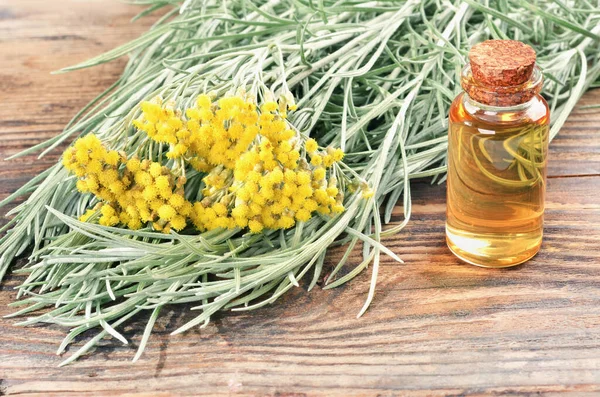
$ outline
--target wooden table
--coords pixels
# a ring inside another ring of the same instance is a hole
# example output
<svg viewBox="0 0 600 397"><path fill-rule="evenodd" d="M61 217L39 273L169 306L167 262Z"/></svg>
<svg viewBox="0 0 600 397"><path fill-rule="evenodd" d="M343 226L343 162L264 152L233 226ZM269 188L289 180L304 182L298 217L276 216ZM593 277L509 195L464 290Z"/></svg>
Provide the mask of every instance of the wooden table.
<svg viewBox="0 0 600 397"><path fill-rule="evenodd" d="M414 183L414 216L407 230L385 242L407 262L403 265L386 261L382 265L376 297L365 317L355 318L366 297L370 275L367 271L348 285L331 291L294 289L273 305L251 313L218 315L208 328L170 337L168 332L191 317L187 310L164 312L140 362L131 365L145 319L132 322L124 334L133 341L125 347L115 340L105 340L96 352L65 368L56 368L61 359L53 354L65 333L58 327L13 328L14 320L0 320L0 394L53 396L127 395L168 396L184 395L357 396L517 395L544 394L600 395L600 111L577 108L552 145L548 185L546 235L541 253L522 267L504 270L488 270L462 264L449 253L444 242L444 186ZM117 78L124 64L122 60L93 69L51 77L49 72L85 59L137 36L149 26L151 18L131 25L127 22L140 9L115 2L64 0L48 4L42 0L0 1L0 154L2 158L56 134L80 108ZM38 160L31 156L0 164L0 198L5 196L57 159L57 154ZM11 312L5 305L14 299L18 277L9 277L0 291L0 316ZM579 105L600 103L600 90L586 94Z"/></svg>

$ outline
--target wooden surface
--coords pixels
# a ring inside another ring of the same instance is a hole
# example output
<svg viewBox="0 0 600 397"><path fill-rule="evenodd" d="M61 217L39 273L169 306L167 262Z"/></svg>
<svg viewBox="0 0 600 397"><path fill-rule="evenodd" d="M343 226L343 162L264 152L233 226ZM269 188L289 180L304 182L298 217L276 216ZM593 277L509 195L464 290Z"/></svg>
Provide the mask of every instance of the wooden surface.
<svg viewBox="0 0 600 397"><path fill-rule="evenodd" d="M105 340L95 353L66 368L56 368L61 359L54 354L65 332L57 327L15 328L12 320L0 320L0 395L55 396L129 395L142 396L212 395L271 396L400 396L553 395L558 394L600 396L600 111L577 109L552 145L548 186L546 236L541 253L526 265L509 270L488 270L461 264L448 252L444 242L444 186L414 185L414 212L409 228L385 243L407 261L404 265L383 261L377 293L368 313L361 319L354 318L365 300L370 276L368 271L346 286L331 291L294 289L272 306L246 314L221 314L208 328L170 337L167 332L191 317L187 310L164 312L140 362L131 365L145 319L130 323L124 335L133 342L125 347L113 340ZM57 133L77 110L117 78L125 61L67 75L49 76L50 71L78 62L136 36L150 24L150 19L129 26L128 20L139 9L116 2L86 1L0 0L0 157L5 157ZM32 157L0 163L0 198L5 196L57 159L54 155L39 161ZM9 277L0 290L0 315L8 314L18 277ZM588 93L579 104L600 103L600 90Z"/></svg>

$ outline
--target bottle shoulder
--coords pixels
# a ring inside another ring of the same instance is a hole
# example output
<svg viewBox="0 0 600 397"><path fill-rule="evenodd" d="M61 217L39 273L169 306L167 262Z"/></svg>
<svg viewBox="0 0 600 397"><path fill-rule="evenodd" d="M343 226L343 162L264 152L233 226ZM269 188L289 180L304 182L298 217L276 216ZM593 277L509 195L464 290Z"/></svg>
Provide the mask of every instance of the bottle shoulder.
<svg viewBox="0 0 600 397"><path fill-rule="evenodd" d="M537 124L550 124L550 109L548 104L544 97L538 94L532 99L535 103L528 111L528 116L531 120Z"/></svg>
<svg viewBox="0 0 600 397"><path fill-rule="evenodd" d="M545 99L539 94L535 95L532 99L525 103L520 105L506 108L486 106L473 101L462 91L454 100L451 105L449 115L449 121L452 123L481 123L493 125L527 124L532 123L540 125L550 124L550 109Z"/></svg>

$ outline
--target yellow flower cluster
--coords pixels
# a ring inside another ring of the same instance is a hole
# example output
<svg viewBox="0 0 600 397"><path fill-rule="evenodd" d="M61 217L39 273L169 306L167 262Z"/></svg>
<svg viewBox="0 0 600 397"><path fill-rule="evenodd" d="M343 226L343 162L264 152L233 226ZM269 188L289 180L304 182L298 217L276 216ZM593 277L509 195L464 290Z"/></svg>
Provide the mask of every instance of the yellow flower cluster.
<svg viewBox="0 0 600 397"><path fill-rule="evenodd" d="M325 151L320 151L317 142L312 139L306 140L305 149L311 156L310 163L300 156L302 141L288 126L282 113L281 105L272 101L262 104L257 123L259 133L255 135L252 143L242 155L237 158L232 171L230 164L224 162L213 168L203 180L206 186L203 191L204 200L194 204L191 220L199 230L210 230L216 228L248 227L254 234L265 229L283 229L293 227L297 221L305 222L310 219L315 211L324 214L341 213L344 209L343 202L343 194L338 190L336 177L331 176L327 179L328 168L332 167L335 162L342 160L344 153L339 149L329 148Z"/></svg>
<svg viewBox="0 0 600 397"><path fill-rule="evenodd" d="M182 230L187 224L186 216L192 211L192 205L183 197L183 178L176 181L169 169L156 162L134 158L129 159L123 154L107 150L95 135L90 134L74 142L73 146L67 149L63 156L63 166L80 177L77 183L78 190L85 193L92 193L101 200L99 224L109 226L122 224L131 229L138 229L148 222L152 222L154 229L167 232L171 229ZM81 217L81 221L87 221L96 211L90 210Z"/></svg>
<svg viewBox="0 0 600 397"><path fill-rule="evenodd" d="M193 107L180 112L172 102L165 103L159 98L141 104L142 115L133 124L153 141L166 145L168 159L177 159L203 173L202 201L191 203L184 198L185 177L176 179L169 168L159 163L135 158L128 159L124 154L107 150L93 134L77 140L64 154L63 164L80 178L76 184L80 191L95 194L101 201L99 224L111 226L122 224L134 230L150 222L156 231L182 230L190 221L201 231L219 228L247 228L254 233L267 229L283 229L293 227L295 223L308 221L315 213L334 214L344 211L343 196L332 168L345 154L339 149L329 148L321 149L313 138L305 141L291 128L286 120L288 110L295 110L293 98L284 96L277 102L269 100L258 106L244 95L226 96L213 103L208 95L200 95ZM89 210L81 219L87 220L97 211Z"/></svg>
<svg viewBox="0 0 600 397"><path fill-rule="evenodd" d="M243 228L247 227L256 234L265 228L274 229L283 229L293 227L297 221L307 222L315 211L325 214L339 213L344 210L342 203L343 196L337 188L336 178L331 177L326 181L326 168L309 169L307 163L294 169L278 166L271 170L265 170L259 159L254 169L248 172L242 180L238 179L239 173L234 177L229 173L223 187L210 186L209 191L213 193L200 202L194 204L193 221L199 230L209 230L220 227L229 228L238 227ZM209 182L216 179L223 185L223 175L210 174L204 179L209 187ZM212 196L222 198L212 201Z"/></svg>
<svg viewBox="0 0 600 397"><path fill-rule="evenodd" d="M133 122L136 127L145 132L152 140L169 145L168 158L183 158L199 171L208 172L215 166L222 165L233 170L238 157L247 150L261 129L276 129L270 124L281 124L281 121L266 122L267 114L259 115L256 109L256 105L240 96L233 96L221 98L217 103L212 103L208 95L201 95L197 98L196 106L185 110L185 120L181 112L174 110L172 103L163 104L159 97L141 104L142 116Z"/></svg>

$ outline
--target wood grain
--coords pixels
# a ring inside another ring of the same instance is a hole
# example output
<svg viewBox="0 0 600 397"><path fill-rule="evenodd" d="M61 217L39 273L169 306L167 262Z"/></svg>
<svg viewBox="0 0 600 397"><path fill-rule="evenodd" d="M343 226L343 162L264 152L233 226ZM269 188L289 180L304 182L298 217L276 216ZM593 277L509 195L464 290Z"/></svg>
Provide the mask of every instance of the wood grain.
<svg viewBox="0 0 600 397"><path fill-rule="evenodd" d="M0 320L0 394L30 396L104 396L108 395L155 396L204 395L267 396L361 396L600 395L600 111L577 108L552 145L544 246L539 255L522 267L503 270L486 270L462 264L449 253L444 242L445 186L431 186L423 182L413 183L414 212L407 230L385 242L407 262L403 266L385 259L381 267L377 294L369 312L361 319L354 318L364 301L369 282L368 271L344 287L329 291L294 288L274 305L251 313L221 314L206 328L171 337L168 332L191 317L189 312L179 307L163 313L141 361L131 365L145 320L139 317L128 324L123 335L132 341L129 346L105 339L95 353L66 368L55 367L61 360L54 353L65 332L57 327L16 328L13 320ZM134 37L147 28L151 20L127 24L138 8L113 2L71 0L48 3L38 0L14 2L0 1L0 94L0 154L3 158L57 133L82 106L118 77L124 60L90 70L51 77L48 72L78 62ZM0 164L0 198L7 195L57 159L55 154L40 161L31 156ZM0 290L0 316L8 313L18 279L11 276ZM600 89L585 95L580 104L600 103ZM401 208L396 208L395 223L401 219ZM331 262L341 253L333 252Z"/></svg>

